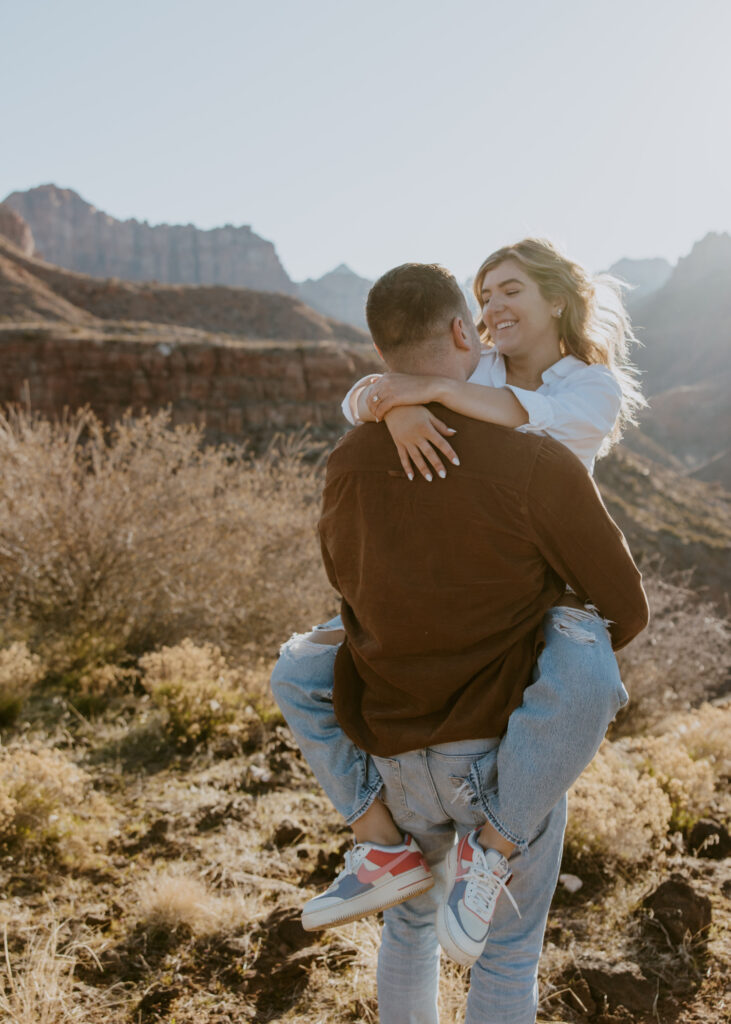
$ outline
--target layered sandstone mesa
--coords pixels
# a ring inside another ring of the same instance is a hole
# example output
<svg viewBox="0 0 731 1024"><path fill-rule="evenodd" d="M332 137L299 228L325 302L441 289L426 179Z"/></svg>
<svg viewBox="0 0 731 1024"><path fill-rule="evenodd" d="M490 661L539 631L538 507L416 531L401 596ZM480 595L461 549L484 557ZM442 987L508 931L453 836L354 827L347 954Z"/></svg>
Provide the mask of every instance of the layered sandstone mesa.
<svg viewBox="0 0 731 1024"><path fill-rule="evenodd" d="M296 290L281 264L272 244L258 236L247 226L235 227L231 225L203 231L192 225L151 225L134 219L121 221L95 208L70 189L62 189L50 184L9 195L2 205L17 213L30 225L37 248L45 260L62 267L99 277L117 277L128 280L186 284L218 284L249 288L253 290L293 294Z"/></svg>
<svg viewBox="0 0 731 1024"><path fill-rule="evenodd" d="M0 236L0 322L26 322L38 320L62 320L69 323L105 321L167 325L234 336L243 339L302 341L334 340L355 343L370 348L368 335L354 327L323 316L293 296L218 285L178 285L102 279L64 269L23 254L17 247Z"/></svg>
<svg viewBox="0 0 731 1024"><path fill-rule="evenodd" d="M28 224L18 212L0 203L0 235L9 240L26 256L32 256L35 250L35 244L32 232Z"/></svg>

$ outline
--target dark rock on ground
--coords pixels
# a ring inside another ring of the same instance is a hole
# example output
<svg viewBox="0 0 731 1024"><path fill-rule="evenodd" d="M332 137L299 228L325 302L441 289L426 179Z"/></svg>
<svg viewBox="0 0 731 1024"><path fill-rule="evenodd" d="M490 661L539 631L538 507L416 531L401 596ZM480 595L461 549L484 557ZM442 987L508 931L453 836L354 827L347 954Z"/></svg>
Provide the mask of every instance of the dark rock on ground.
<svg viewBox="0 0 731 1024"><path fill-rule="evenodd" d="M318 850L316 865L314 869L302 882L306 885L317 886L332 882L337 872L342 869L345 851L351 848L352 844L351 840L345 840L337 850L326 852L322 849Z"/></svg>
<svg viewBox="0 0 731 1024"><path fill-rule="evenodd" d="M313 941L313 935L304 930L301 923L301 906L280 908L272 912L261 925L262 930L269 936L269 944L274 947L278 947L281 952L297 951L310 945Z"/></svg>
<svg viewBox="0 0 731 1024"><path fill-rule="evenodd" d="M170 1005L181 993L181 988L173 986L154 986L143 995L136 1008L137 1020L159 1019L156 1014L166 1012ZM147 1017L150 1012L155 1013L154 1017Z"/></svg>
<svg viewBox="0 0 731 1024"><path fill-rule="evenodd" d="M731 837L726 827L722 824L709 819L701 819L693 827L688 837L688 847L696 856L714 859L723 859L731 855Z"/></svg>
<svg viewBox="0 0 731 1024"><path fill-rule="evenodd" d="M564 997L564 1001L575 1009L590 1016L594 1014L597 1009L597 1005L592 996L591 991L587 982L583 977L579 977L568 983L570 990Z"/></svg>
<svg viewBox="0 0 731 1024"><path fill-rule="evenodd" d="M275 830L273 836L273 842L279 848L293 844L302 838L305 833L303 827L297 823L285 818L279 824Z"/></svg>
<svg viewBox="0 0 731 1024"><path fill-rule="evenodd" d="M605 1001L612 1012L620 1006L632 1012L639 1013L651 1012L657 993L657 980L646 978L635 964L626 962L619 964L601 964L581 965L580 971L596 1003L601 1007Z"/></svg>
<svg viewBox="0 0 731 1024"><path fill-rule="evenodd" d="M682 875L674 874L643 901L643 907L652 913L652 919L664 929L670 941L675 945L681 945L686 936L695 937L708 928L712 918L712 909L710 900L695 890Z"/></svg>

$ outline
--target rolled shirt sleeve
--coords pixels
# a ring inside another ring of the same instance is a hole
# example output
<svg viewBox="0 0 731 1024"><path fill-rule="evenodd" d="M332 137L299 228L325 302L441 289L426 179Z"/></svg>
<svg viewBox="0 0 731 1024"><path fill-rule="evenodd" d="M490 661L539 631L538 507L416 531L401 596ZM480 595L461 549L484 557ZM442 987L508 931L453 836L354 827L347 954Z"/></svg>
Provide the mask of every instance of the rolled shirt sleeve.
<svg viewBox="0 0 731 1024"><path fill-rule="evenodd" d="M356 382L347 393L341 405L342 412L347 421L353 425L358 425L365 421L359 418L357 410L357 405L359 397L364 388L367 387L374 377L379 376L375 374L369 374Z"/></svg>
<svg viewBox="0 0 731 1024"><path fill-rule="evenodd" d="M506 385L524 408L530 421L517 428L521 432L549 434L573 451L590 471L601 445L613 428L620 410L622 395L620 383L611 371L602 365L594 364L575 371L549 390L530 391L510 385Z"/></svg>

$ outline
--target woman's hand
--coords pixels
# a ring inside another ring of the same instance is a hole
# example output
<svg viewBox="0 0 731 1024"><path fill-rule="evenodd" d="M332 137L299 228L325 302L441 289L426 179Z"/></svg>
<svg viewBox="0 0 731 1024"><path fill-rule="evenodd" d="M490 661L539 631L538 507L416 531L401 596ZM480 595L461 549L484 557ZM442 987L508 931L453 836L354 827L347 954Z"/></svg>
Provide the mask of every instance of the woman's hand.
<svg viewBox="0 0 731 1024"><path fill-rule="evenodd" d="M444 439L456 432L421 405L414 406L410 405L391 409L384 418L389 431L396 445L400 461L409 480L414 480L414 467L430 482L432 479L429 463L441 478L446 477L446 472L435 448L455 465L459 466L459 459L449 443Z"/></svg>
<svg viewBox="0 0 731 1024"><path fill-rule="evenodd" d="M371 413L379 420L383 419L388 412L397 406L425 405L430 402L439 400L440 387L442 383L442 378L431 376L423 376L389 372L382 375L368 387L366 402Z"/></svg>

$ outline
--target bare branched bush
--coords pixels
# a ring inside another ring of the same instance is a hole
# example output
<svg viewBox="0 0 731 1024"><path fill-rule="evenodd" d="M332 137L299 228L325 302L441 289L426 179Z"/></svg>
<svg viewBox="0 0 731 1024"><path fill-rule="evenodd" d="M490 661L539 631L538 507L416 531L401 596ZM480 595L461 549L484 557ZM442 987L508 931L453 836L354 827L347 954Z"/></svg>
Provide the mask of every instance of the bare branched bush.
<svg viewBox="0 0 731 1024"><path fill-rule="evenodd" d="M172 739L178 743L187 746L203 742L219 732L239 731L246 716L246 700L241 685L240 673L230 668L220 649L212 644L196 645L187 637L181 644L144 655L139 662L143 674L142 681L156 705L164 711L166 728Z"/></svg>
<svg viewBox="0 0 731 1024"><path fill-rule="evenodd" d="M26 644L19 641L0 651L0 726L12 724L17 717L30 690L43 677L44 671L41 659L30 652Z"/></svg>
<svg viewBox="0 0 731 1024"><path fill-rule="evenodd" d="M124 420L107 432L91 412L82 410L56 423L15 410L0 416L0 604L10 638L27 638L57 672L119 659L124 652L137 653L190 636L242 652L253 643L274 653L278 642L295 628L332 607L331 591L322 570L315 538L321 480L319 471L304 462L305 442L279 444L258 460L239 447L203 447L201 430L191 427L171 427L167 413Z"/></svg>
<svg viewBox="0 0 731 1024"><path fill-rule="evenodd" d="M167 869L162 873L153 872L140 884L138 908L139 921L146 929L173 931L183 928L198 936L211 934L235 927L243 921L241 900L235 896L218 896L211 892L201 880L191 875L182 864Z"/></svg>
<svg viewBox="0 0 731 1024"><path fill-rule="evenodd" d="M19 742L0 749L0 846L24 852L46 848L56 850L66 859L83 859L109 837L111 810L105 798L93 791L92 779L59 751L41 747L35 750Z"/></svg>
<svg viewBox="0 0 731 1024"><path fill-rule="evenodd" d="M630 705L620 716L614 734L638 733L655 726L673 712L686 711L721 693L729 672L729 627L712 604L700 600L681 578L669 581L651 574L645 581L651 612L650 626L617 656L623 679L630 695Z"/></svg>
<svg viewBox="0 0 731 1024"><path fill-rule="evenodd" d="M569 795L569 816L566 833L566 846L576 857L589 856L605 862L639 863L647 859L660 849L667 834L672 813L670 800L654 777L639 772L628 755L615 745L605 741L594 760L573 786Z"/></svg>

